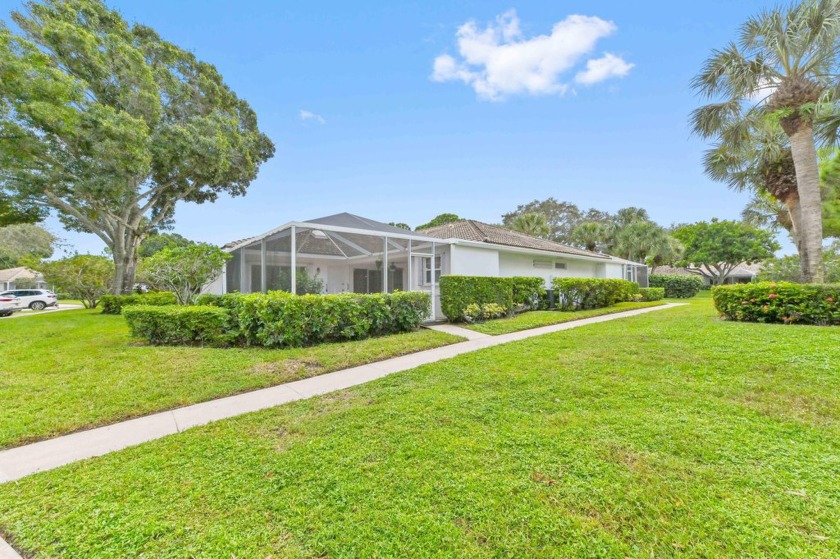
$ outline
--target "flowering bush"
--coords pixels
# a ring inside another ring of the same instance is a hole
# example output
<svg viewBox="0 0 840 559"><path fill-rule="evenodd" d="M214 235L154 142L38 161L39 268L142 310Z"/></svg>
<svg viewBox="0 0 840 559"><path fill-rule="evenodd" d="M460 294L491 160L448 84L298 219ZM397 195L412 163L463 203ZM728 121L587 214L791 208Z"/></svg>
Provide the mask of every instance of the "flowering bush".
<svg viewBox="0 0 840 559"><path fill-rule="evenodd" d="M488 303L480 305L471 302L464 310L464 320L467 322L477 322L506 316L507 312L503 306L493 303Z"/></svg>
<svg viewBox="0 0 840 559"><path fill-rule="evenodd" d="M759 283L713 287L712 294L716 309L727 319L741 321L770 323L832 325L840 325L840 284L797 284L785 282L762 282Z"/></svg>

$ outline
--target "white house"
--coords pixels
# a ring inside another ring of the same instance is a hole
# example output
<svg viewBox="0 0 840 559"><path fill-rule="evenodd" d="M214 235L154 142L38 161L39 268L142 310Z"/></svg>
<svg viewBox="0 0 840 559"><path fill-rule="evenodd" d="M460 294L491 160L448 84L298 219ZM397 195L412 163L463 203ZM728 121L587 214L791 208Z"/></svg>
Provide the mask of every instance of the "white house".
<svg viewBox="0 0 840 559"><path fill-rule="evenodd" d="M538 276L545 279L548 287L553 277L625 278L647 285L646 269L643 265L533 237L501 227L468 220L420 231L410 231L347 213L342 213L313 220L289 223L260 235L225 245L224 249L232 254L223 274L204 290L210 293L243 292L262 292L279 289L295 292L300 291L304 281L308 290L317 289L320 293L418 291L428 291L435 302L435 317L440 317L438 280L442 274L508 277L515 276Z"/></svg>
<svg viewBox="0 0 840 559"><path fill-rule="evenodd" d="M4 291L25 288L45 289L48 285L40 273L32 271L25 267L17 267L0 270L0 291Z"/></svg>

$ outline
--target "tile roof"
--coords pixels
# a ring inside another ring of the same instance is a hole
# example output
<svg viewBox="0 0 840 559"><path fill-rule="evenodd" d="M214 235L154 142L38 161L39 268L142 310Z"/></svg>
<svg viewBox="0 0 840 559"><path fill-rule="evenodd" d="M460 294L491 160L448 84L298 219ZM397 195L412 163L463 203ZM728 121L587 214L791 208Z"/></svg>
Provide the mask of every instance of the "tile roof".
<svg viewBox="0 0 840 559"><path fill-rule="evenodd" d="M575 248L559 243L535 237L500 226L492 225L473 220L464 220L422 230L422 234L443 239L456 239L544 251L603 259L608 260L609 256Z"/></svg>

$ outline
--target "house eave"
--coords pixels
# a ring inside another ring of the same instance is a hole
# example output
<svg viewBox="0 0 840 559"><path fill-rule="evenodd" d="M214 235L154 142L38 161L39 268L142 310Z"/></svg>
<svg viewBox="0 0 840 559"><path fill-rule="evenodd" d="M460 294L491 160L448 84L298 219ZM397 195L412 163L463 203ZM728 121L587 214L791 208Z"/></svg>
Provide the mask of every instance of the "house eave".
<svg viewBox="0 0 840 559"><path fill-rule="evenodd" d="M532 255L575 260L580 260L589 262L608 263L612 262L612 258L607 255L600 257L572 254L563 252L512 246L488 242L474 241L454 238L444 239L445 243L453 245L460 245L478 248L489 249L494 249L503 252L522 254L532 254Z"/></svg>

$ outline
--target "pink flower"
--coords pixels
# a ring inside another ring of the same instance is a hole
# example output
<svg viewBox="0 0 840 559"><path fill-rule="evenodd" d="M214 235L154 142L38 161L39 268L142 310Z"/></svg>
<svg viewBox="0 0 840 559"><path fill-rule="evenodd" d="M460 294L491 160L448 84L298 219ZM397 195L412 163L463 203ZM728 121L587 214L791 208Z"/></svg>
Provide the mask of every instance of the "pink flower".
<svg viewBox="0 0 840 559"><path fill-rule="evenodd" d="M768 298L773 299L777 298L778 296L777 294L773 293L772 293L768 295Z"/></svg>
<svg viewBox="0 0 840 559"><path fill-rule="evenodd" d="M826 297L826 301L830 302L834 302L836 300L832 297L828 297L827 299Z"/></svg>

